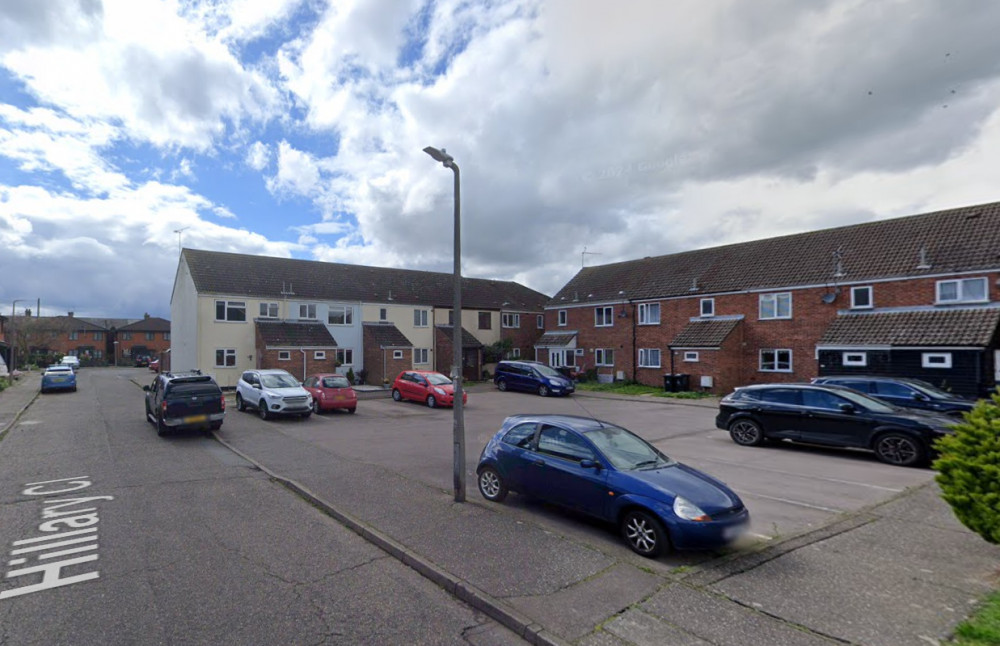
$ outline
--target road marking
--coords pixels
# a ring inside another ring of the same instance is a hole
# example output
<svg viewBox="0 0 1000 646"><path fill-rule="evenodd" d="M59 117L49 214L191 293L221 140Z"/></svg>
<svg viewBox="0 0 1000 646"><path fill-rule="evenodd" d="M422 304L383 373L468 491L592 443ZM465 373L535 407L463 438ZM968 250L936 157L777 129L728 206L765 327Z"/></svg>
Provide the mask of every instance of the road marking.
<svg viewBox="0 0 1000 646"><path fill-rule="evenodd" d="M697 460L724 464L738 466L782 475L786 475L808 479L862 487L880 490L895 493L904 492L906 488L890 487L861 482L798 473L769 468L753 466L745 462L741 462L711 458L705 458L699 456L692 457L692 461ZM676 456L677 452L673 452L670 456Z"/></svg>
<svg viewBox="0 0 1000 646"><path fill-rule="evenodd" d="M840 513L845 510L840 509L830 508L818 505L814 505L809 503L783 498L770 496L752 492L747 492L743 491L742 495L750 496L784 503L832 513Z"/></svg>

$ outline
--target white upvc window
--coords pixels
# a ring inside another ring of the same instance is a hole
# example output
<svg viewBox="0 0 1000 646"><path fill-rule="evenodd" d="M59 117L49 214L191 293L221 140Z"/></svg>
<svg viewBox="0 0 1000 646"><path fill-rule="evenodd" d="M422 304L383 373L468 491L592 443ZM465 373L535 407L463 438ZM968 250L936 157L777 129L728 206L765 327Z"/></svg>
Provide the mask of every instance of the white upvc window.
<svg viewBox="0 0 1000 646"><path fill-rule="evenodd" d="M612 306L595 307L595 327L609 327L613 325L614 314Z"/></svg>
<svg viewBox="0 0 1000 646"><path fill-rule="evenodd" d="M326 355L325 351L314 351L314 360L324 360L326 359Z"/></svg>
<svg viewBox="0 0 1000 646"><path fill-rule="evenodd" d="M215 321L239 322L246 322L246 301L241 301L215 300L216 310Z"/></svg>
<svg viewBox="0 0 1000 646"><path fill-rule="evenodd" d="M259 318L264 318L275 319L279 317L279 304L274 302L263 302L259 304Z"/></svg>
<svg viewBox="0 0 1000 646"><path fill-rule="evenodd" d="M516 313L502 313L502 328L520 328L520 314Z"/></svg>
<svg viewBox="0 0 1000 646"><path fill-rule="evenodd" d="M638 305L639 325L656 325L660 324L660 303L641 303Z"/></svg>
<svg viewBox="0 0 1000 646"><path fill-rule="evenodd" d="M981 302L989 302L987 277L937 281L936 297L938 304Z"/></svg>
<svg viewBox="0 0 1000 646"><path fill-rule="evenodd" d="M654 348L640 348L638 353L639 361L639 367L648 368L659 368L661 365L661 353L660 349Z"/></svg>
<svg viewBox="0 0 1000 646"><path fill-rule="evenodd" d="M383 322L388 320L387 312L387 308L380 308L379 313L379 320Z"/></svg>
<svg viewBox="0 0 1000 646"><path fill-rule="evenodd" d="M699 362L699 353L696 351L685 351L683 355L683 362Z"/></svg>
<svg viewBox="0 0 1000 646"><path fill-rule="evenodd" d="M537 329L544 329L545 325L544 319L544 315L537 315L536 318L536 323Z"/></svg>
<svg viewBox="0 0 1000 646"><path fill-rule="evenodd" d="M869 309L873 307L873 288L870 286L859 286L851 288L851 309Z"/></svg>
<svg viewBox="0 0 1000 646"><path fill-rule="evenodd" d="M557 326L566 326L568 323L568 314L567 310L558 310L557 319Z"/></svg>
<svg viewBox="0 0 1000 646"><path fill-rule="evenodd" d="M393 359L403 359L404 354L403 350L393 350Z"/></svg>
<svg viewBox="0 0 1000 646"><path fill-rule="evenodd" d="M339 348L334 351L335 359L338 362L342 365L353 365L353 349L347 348Z"/></svg>
<svg viewBox="0 0 1000 646"><path fill-rule="evenodd" d="M930 352L921 354L921 364L923 368L933 368L948 369L952 368L952 354L949 352L945 352L933 353Z"/></svg>
<svg viewBox="0 0 1000 646"><path fill-rule="evenodd" d="M235 367L236 363L236 349L217 349L215 352L215 367Z"/></svg>
<svg viewBox="0 0 1000 646"><path fill-rule="evenodd" d="M317 317L316 304L299 304L299 319L310 320L315 320Z"/></svg>
<svg viewBox="0 0 1000 646"><path fill-rule="evenodd" d="M413 364L429 364L429 349L425 348L413 348Z"/></svg>
<svg viewBox="0 0 1000 646"><path fill-rule="evenodd" d="M599 348L595 350L595 364L598 366L614 366L614 350L609 348Z"/></svg>
<svg viewBox="0 0 1000 646"><path fill-rule="evenodd" d="M759 318L763 320L770 319L788 319L792 318L792 296L790 292L761 294L759 298Z"/></svg>
<svg viewBox="0 0 1000 646"><path fill-rule="evenodd" d="M328 312L328 325L353 325L353 307L348 306L330 305Z"/></svg>
<svg viewBox="0 0 1000 646"><path fill-rule="evenodd" d="M286 361L291 360L291 352L287 350L283 350L278 352L278 357L279 361Z"/></svg>
<svg viewBox="0 0 1000 646"><path fill-rule="evenodd" d="M413 311L414 317L414 321L413 323L414 327L428 327L429 311L425 309L418 309Z"/></svg>
<svg viewBox="0 0 1000 646"><path fill-rule="evenodd" d="M842 366L863 367L867 366L867 352L844 352L842 355Z"/></svg>
<svg viewBox="0 0 1000 646"><path fill-rule="evenodd" d="M704 298L700 300L700 316L705 317L711 317L715 315L715 298Z"/></svg>
<svg viewBox="0 0 1000 646"><path fill-rule="evenodd" d="M761 349L759 356L759 370L763 372L792 372L792 350L788 349Z"/></svg>

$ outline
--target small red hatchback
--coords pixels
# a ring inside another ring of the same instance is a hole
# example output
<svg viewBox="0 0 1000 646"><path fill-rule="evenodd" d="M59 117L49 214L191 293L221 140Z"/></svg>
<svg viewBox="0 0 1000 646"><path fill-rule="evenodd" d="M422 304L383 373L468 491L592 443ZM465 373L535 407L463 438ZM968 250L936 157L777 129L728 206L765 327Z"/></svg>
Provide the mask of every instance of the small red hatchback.
<svg viewBox="0 0 1000 646"><path fill-rule="evenodd" d="M319 414L325 411L343 409L350 413L355 413L357 406L357 395L345 375L332 374L317 374L307 377L302 386L312 395L312 409L314 413Z"/></svg>
<svg viewBox="0 0 1000 646"><path fill-rule="evenodd" d="M427 371L408 370L400 373L394 381L392 389L392 396L395 401L410 400L425 403L432 408L439 406L452 406L454 402L454 385L451 379L439 372ZM467 392L463 390L463 404L468 402Z"/></svg>

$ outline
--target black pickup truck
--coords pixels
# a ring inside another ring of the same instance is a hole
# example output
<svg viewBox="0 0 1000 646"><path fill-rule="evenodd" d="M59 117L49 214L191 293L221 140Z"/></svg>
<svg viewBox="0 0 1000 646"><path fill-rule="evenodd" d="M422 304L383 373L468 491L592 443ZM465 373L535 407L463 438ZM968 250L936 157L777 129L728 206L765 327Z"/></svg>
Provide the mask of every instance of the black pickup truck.
<svg viewBox="0 0 1000 646"><path fill-rule="evenodd" d="M198 429L208 433L221 427L224 419L225 409L225 398L220 388L211 376L202 374L198 371L158 374L151 386L144 386L145 396L145 410L147 420L156 426L157 434L161 437L171 432L183 429Z"/></svg>

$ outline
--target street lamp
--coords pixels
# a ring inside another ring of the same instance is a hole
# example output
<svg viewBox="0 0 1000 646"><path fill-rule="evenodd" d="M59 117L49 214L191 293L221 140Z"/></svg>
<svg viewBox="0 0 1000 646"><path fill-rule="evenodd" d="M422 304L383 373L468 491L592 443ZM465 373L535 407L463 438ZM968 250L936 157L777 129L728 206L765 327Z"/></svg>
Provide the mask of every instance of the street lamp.
<svg viewBox="0 0 1000 646"><path fill-rule="evenodd" d="M462 334L461 315L462 311L461 286L460 191L460 170L453 157L442 148L424 147L424 152L454 172L454 287L453 306L452 377L454 381L453 428L453 466L454 498L455 502L464 502L466 477L465 453L464 411L462 381Z"/></svg>

